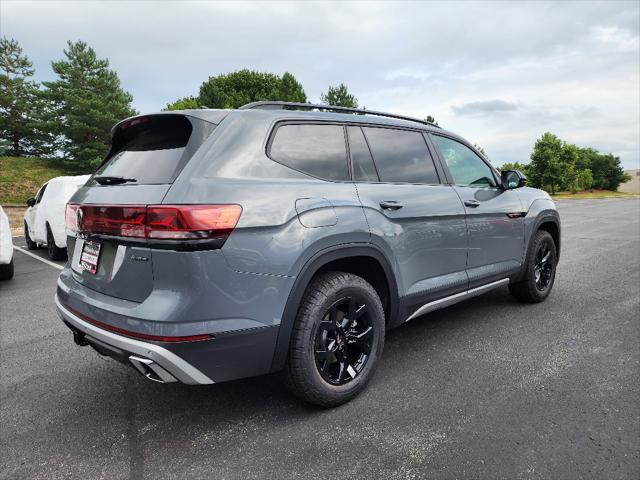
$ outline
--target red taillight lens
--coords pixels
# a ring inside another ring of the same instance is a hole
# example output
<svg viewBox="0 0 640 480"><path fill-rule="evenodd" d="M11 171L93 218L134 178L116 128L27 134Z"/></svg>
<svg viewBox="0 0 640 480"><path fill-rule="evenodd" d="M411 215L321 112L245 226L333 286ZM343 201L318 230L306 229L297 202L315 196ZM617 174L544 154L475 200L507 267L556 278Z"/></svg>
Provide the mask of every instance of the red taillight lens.
<svg viewBox="0 0 640 480"><path fill-rule="evenodd" d="M69 230L90 234L162 240L189 240L226 238L236 226L242 211L241 205L188 205L108 206L67 204L66 212L66 225Z"/></svg>
<svg viewBox="0 0 640 480"><path fill-rule="evenodd" d="M103 235L140 238L145 238L145 228L146 206L106 206L83 205L79 206L78 225L79 232Z"/></svg>
<svg viewBox="0 0 640 480"><path fill-rule="evenodd" d="M227 237L235 227L242 211L241 205L192 205L188 206L149 206L147 210L147 238L162 239L190 239Z"/></svg>

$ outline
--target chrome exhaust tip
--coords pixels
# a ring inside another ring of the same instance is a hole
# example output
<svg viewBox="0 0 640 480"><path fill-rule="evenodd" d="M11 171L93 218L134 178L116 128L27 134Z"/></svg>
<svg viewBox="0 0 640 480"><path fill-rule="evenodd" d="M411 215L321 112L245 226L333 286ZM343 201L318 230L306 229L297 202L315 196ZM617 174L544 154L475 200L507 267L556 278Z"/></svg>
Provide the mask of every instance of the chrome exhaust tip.
<svg viewBox="0 0 640 480"><path fill-rule="evenodd" d="M170 383L177 382L177 379L163 368L153 361L149 359L132 355L128 359L138 371L149 380L160 383Z"/></svg>

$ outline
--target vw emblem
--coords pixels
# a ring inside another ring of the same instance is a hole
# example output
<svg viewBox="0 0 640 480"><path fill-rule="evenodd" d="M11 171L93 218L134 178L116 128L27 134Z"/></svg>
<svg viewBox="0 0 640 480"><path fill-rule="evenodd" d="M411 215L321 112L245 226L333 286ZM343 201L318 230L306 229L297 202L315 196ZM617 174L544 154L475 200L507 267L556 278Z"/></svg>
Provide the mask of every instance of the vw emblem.
<svg viewBox="0 0 640 480"><path fill-rule="evenodd" d="M77 222L78 230L81 230L82 228L83 212L81 207L80 206L77 210L76 217L77 215Z"/></svg>

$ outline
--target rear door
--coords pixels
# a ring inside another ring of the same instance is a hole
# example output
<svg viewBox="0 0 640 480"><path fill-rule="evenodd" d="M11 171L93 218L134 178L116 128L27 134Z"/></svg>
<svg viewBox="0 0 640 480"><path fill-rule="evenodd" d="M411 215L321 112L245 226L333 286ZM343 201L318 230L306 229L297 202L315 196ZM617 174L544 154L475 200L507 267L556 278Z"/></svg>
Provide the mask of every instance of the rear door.
<svg viewBox="0 0 640 480"><path fill-rule="evenodd" d="M469 278L470 288L507 277L520 269L524 245L524 214L522 205L516 191L500 189L493 170L472 148L457 140L446 136L432 133L431 137L437 149L444 167L454 187L465 207L469 240L468 249L467 271Z"/></svg>
<svg viewBox="0 0 640 480"><path fill-rule="evenodd" d="M194 118L179 114L162 114L135 118L118 125L114 132L111 152L90 180L71 198L70 203L79 205L71 222L77 222L79 230L83 231L82 224L90 221L103 233L86 232L68 236L67 243L74 279L88 288L109 295L138 302L143 300L152 292L153 285L152 250L140 239L131 239L112 234L105 235L103 231L116 230L125 224L130 228L135 228L136 215L147 205L161 204L174 179L213 130L216 125ZM120 177L128 179L127 183L102 185L94 179L99 176Z"/></svg>
<svg viewBox="0 0 640 480"><path fill-rule="evenodd" d="M422 133L418 131L392 128L349 126L348 131L352 173L370 228L373 242L379 245L396 263L395 267L403 303L408 309L434 299L465 289L468 283L465 271L466 261L466 228L462 203L452 187L441 183L442 172L438 171Z"/></svg>

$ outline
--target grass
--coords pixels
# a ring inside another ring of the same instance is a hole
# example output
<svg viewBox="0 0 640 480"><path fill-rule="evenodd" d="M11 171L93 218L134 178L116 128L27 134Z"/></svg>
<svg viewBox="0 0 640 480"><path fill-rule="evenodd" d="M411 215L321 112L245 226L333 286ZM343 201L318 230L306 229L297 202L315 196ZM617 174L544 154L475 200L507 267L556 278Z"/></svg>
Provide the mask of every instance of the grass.
<svg viewBox="0 0 640 480"><path fill-rule="evenodd" d="M15 204L24 205L27 199L34 196L42 184L54 177L73 174L73 170L54 160L47 160L38 158L16 157L0 157L0 205Z"/></svg>
<svg viewBox="0 0 640 480"><path fill-rule="evenodd" d="M589 190L585 191L578 192L574 194L569 192L559 192L552 196L552 198L557 199L593 199L615 197L622 197L620 198L628 197L632 198L638 195L632 193L612 191L608 190Z"/></svg>

